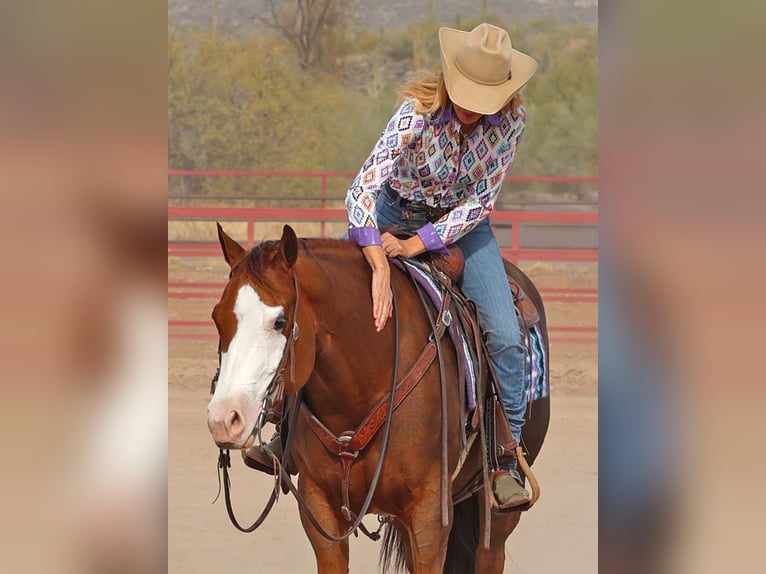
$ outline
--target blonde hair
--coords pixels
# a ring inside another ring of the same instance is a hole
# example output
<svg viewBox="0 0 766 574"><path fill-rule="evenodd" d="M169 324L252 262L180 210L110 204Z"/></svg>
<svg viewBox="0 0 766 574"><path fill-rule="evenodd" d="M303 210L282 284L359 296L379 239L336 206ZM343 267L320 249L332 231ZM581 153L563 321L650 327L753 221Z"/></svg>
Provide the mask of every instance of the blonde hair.
<svg viewBox="0 0 766 574"><path fill-rule="evenodd" d="M445 81L442 72L420 71L406 81L398 90L397 107L405 100L413 100L415 112L421 115L434 114L445 108L449 98L447 93ZM520 92L516 92L500 111L505 112L510 111L515 117L521 113L519 109L523 102Z"/></svg>

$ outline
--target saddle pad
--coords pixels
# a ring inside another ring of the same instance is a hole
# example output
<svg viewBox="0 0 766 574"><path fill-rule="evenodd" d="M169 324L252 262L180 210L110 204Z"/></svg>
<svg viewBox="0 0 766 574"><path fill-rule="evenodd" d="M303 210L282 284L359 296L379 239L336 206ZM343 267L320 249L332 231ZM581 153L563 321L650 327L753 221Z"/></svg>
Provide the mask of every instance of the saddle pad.
<svg viewBox="0 0 766 574"><path fill-rule="evenodd" d="M472 411L476 406L476 369L471 357L467 340L462 330L458 328L458 321L454 320L448 325L448 331L453 344L458 352L462 352L465 360L466 393L468 408ZM443 297L443 288L422 265L415 261L394 259L393 263L402 269L407 268L412 276L424 289L428 294L436 309L440 308Z"/></svg>
<svg viewBox="0 0 766 574"><path fill-rule="evenodd" d="M549 395L549 379L546 367L546 358L539 323L528 328L525 344L528 350L529 369L525 369L525 391L528 403L540 399Z"/></svg>
<svg viewBox="0 0 766 574"><path fill-rule="evenodd" d="M545 348L544 346L539 323L527 327L523 342L528 351L527 358L527 367L524 371L524 391L528 403L549 395L549 380L546 364ZM463 354L465 360L466 396L469 410L476 408L476 367L473 362L468 341L461 329L457 327L458 321L453 321L448 328L451 339L456 349ZM436 308L440 308L443 296L443 288L441 284L434 280L429 271L421 264L414 260L407 260L395 259L391 261L401 269L407 268L411 273L412 277L425 289ZM519 311L515 309L518 318Z"/></svg>

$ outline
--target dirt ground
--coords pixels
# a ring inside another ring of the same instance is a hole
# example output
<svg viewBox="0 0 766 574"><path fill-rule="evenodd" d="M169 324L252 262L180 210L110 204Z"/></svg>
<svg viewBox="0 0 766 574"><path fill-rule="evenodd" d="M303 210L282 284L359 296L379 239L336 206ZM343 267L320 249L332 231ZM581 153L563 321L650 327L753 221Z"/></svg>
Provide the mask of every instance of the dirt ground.
<svg viewBox="0 0 766 574"><path fill-rule="evenodd" d="M206 428L205 415L210 379L216 368L216 341L171 339L169 345L169 432L168 571L172 573L247 572L272 573L315 572L314 555L299 522L296 501L283 495L262 528L253 534L238 533L229 522L222 499L211 505L219 486L216 476L217 451ZM597 345L593 343L552 343L551 352L552 418L546 442L534 469L542 489L542 497L533 510L525 514L506 546L506 573L547 574L562 572L573 574L597 572L597 486L598 476L597 423ZM273 479L243 466L237 453L232 453L232 475L235 509L242 522L251 522L268 498ZM523 267L539 287L597 287L597 268L588 264L535 264ZM169 281L225 281L228 272L224 262L210 259L169 260ZM597 325L597 303L551 303L546 306L550 325ZM363 537L351 539L351 573L359 574L376 573L379 545ZM208 319L214 300L169 300L170 319ZM376 518L369 516L366 523L373 527Z"/></svg>

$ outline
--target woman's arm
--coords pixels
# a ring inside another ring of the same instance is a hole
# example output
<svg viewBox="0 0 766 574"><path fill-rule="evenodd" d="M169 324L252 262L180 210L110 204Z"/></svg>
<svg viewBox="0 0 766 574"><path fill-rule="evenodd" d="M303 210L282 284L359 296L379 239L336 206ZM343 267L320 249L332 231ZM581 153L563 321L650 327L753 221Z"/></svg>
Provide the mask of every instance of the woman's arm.
<svg viewBox="0 0 766 574"><path fill-rule="evenodd" d="M370 245L381 245L375 210L376 199L382 186L390 177L395 166L404 150L421 136L425 121L423 117L415 112L412 102L405 101L390 120L376 145L362 167L347 193L345 203L348 212L349 230L349 238L362 247Z"/></svg>
<svg viewBox="0 0 766 574"><path fill-rule="evenodd" d="M349 230L349 238L361 246L366 260L372 270L372 283L371 287L373 314L376 329L379 333L385 326L388 319L392 314L392 294L390 284L390 269L377 224L375 205L378 194L383 184L390 176L403 151L421 135L424 124L424 118L415 112L412 102L404 102L388 123L379 140L359 172L347 194L345 203L348 212Z"/></svg>
<svg viewBox="0 0 766 574"><path fill-rule="evenodd" d="M387 321L392 316L392 303L393 297L390 285L390 268L386 256L382 247L376 245L372 245L363 248L362 250L365 257L372 270L372 286L373 316L375 323L375 328L379 332L383 329Z"/></svg>

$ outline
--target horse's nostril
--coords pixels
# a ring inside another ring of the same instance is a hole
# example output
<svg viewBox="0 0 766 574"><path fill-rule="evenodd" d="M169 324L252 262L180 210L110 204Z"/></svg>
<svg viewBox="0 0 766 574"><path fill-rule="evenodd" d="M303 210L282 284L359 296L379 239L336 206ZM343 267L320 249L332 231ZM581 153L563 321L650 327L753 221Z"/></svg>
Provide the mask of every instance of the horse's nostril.
<svg viewBox="0 0 766 574"><path fill-rule="evenodd" d="M239 412L235 410L231 410L228 414L225 420L225 424L228 431L231 436L237 436L241 432L244 425L244 421L243 418Z"/></svg>

